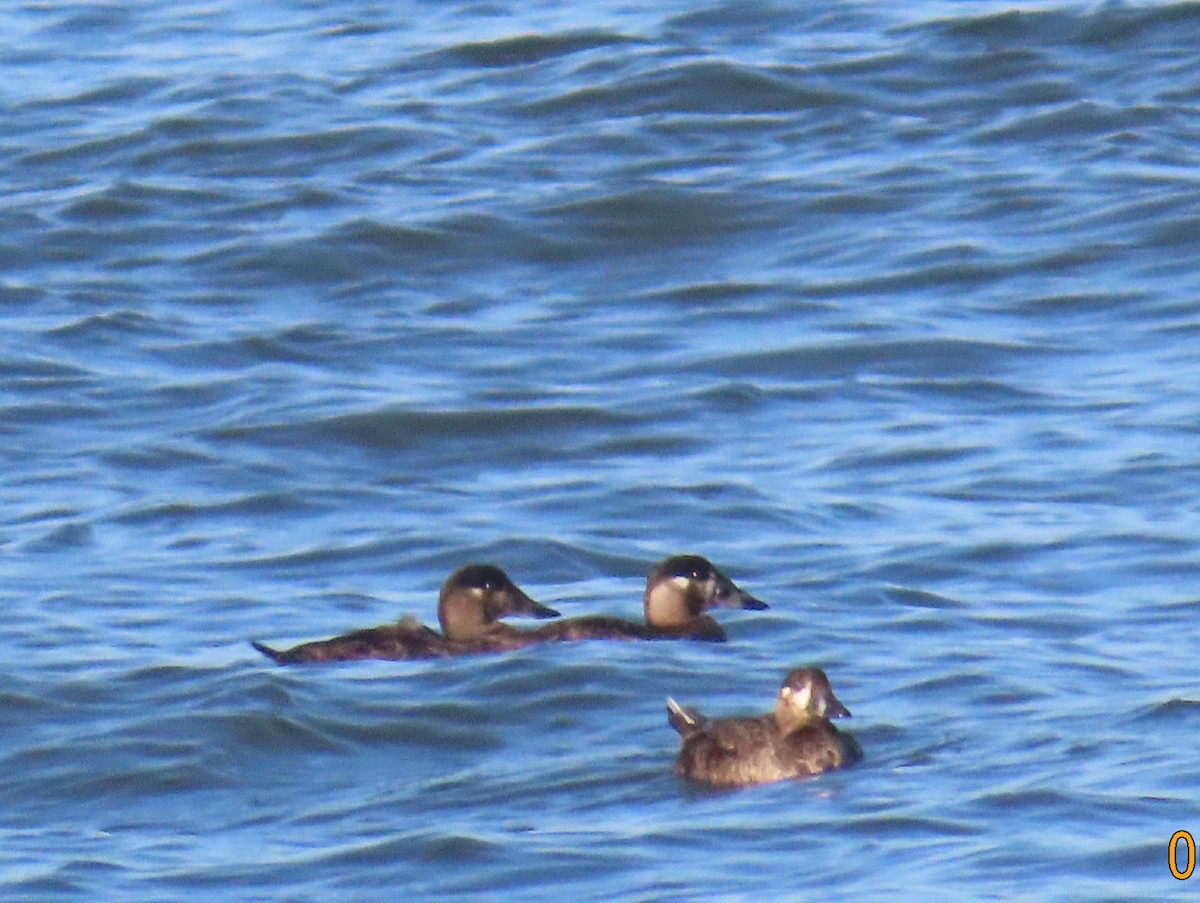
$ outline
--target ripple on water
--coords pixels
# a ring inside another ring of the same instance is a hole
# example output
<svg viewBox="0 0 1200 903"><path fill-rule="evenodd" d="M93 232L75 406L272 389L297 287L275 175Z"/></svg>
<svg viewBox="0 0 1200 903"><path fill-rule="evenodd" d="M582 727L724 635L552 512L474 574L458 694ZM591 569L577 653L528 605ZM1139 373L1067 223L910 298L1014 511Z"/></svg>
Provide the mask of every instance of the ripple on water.
<svg viewBox="0 0 1200 903"><path fill-rule="evenodd" d="M598 48L609 48L638 41L616 32L582 30L555 34L528 34L488 41L460 43L433 54L429 60L430 68L440 69L448 64L474 68L498 68L534 65Z"/></svg>

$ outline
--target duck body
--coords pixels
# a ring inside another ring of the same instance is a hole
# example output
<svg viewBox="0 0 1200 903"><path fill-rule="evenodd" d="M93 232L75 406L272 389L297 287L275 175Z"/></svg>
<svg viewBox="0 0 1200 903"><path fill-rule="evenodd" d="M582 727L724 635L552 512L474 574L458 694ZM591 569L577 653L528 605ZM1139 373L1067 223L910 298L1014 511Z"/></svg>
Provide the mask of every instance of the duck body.
<svg viewBox="0 0 1200 903"><path fill-rule="evenodd" d="M710 617L701 615L681 625L661 626L638 623L615 617L603 616L587 616L564 619L524 633L542 642L568 642L595 639L618 640L694 640L720 642L726 641L726 634L717 622Z"/></svg>
<svg viewBox="0 0 1200 903"><path fill-rule="evenodd" d="M499 622L499 618L511 615L524 615L539 618L558 617L558 612L536 602L518 588L500 568L490 565L469 565L451 574L440 590L438 611L441 634L409 617L396 623L357 630L328 639L304 643L286 650L277 650L259 642L251 642L254 647L280 665L368 659L402 660L439 658L498 651L505 648L519 648L521 632Z"/></svg>
<svg viewBox="0 0 1200 903"><path fill-rule="evenodd" d="M357 630L329 639L303 643L286 650L277 650L256 641L251 641L254 647L280 665L368 659L382 659L399 660L447 657L455 654L453 641L411 618L406 618L396 623Z"/></svg>
<svg viewBox="0 0 1200 903"><path fill-rule="evenodd" d="M746 786L809 777L852 764L862 758L862 749L852 736L836 730L829 718L848 717L850 713L835 697L823 671L812 667L793 670L786 678L778 696L775 711L758 716L711 719L668 698L668 721L681 737L681 747L674 769L682 777L716 786Z"/></svg>

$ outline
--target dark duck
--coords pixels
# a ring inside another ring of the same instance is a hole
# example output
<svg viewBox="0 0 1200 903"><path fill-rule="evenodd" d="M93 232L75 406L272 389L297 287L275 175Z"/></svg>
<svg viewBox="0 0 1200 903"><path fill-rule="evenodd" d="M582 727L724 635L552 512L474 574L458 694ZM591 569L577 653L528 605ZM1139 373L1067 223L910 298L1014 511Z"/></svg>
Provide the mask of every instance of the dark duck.
<svg viewBox="0 0 1200 903"><path fill-rule="evenodd" d="M851 716L849 711L835 696L827 676L819 667L802 667L789 672L779 691L773 712L759 716L710 719L667 698L668 721L681 737L681 748L674 770L682 777L716 786L745 786L806 777L847 766L863 757L861 748L852 736L838 732L829 719Z"/></svg>
<svg viewBox="0 0 1200 903"><path fill-rule="evenodd" d="M529 644L525 634L499 622L500 617L521 615L543 618L557 617L559 613L530 599L498 566L476 564L461 568L447 578L439 593L438 616L442 634L409 618L396 623L358 630L329 639L304 643L286 650L278 650L254 641L254 647L280 665L302 663L373 659L399 660L437 658L520 647Z"/></svg>
<svg viewBox="0 0 1200 903"><path fill-rule="evenodd" d="M723 630L705 611L719 607L764 610L767 605L744 591L706 559L697 555L680 555L670 557L656 565L648 575L643 598L644 624L606 616L588 616L566 619L526 632L522 635L548 642L593 639L640 640L686 639L722 642L727 638Z"/></svg>

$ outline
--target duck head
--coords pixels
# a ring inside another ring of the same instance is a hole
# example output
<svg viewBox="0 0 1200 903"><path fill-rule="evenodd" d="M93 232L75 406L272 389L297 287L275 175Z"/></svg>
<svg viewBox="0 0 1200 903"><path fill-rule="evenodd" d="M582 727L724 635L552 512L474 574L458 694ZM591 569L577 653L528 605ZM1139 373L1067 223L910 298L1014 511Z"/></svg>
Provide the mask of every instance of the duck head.
<svg viewBox="0 0 1200 903"><path fill-rule="evenodd" d="M809 666L795 669L786 676L776 698L774 714L781 731L786 734L814 720L850 717L851 713L835 696L830 682L824 671L817 667Z"/></svg>
<svg viewBox="0 0 1200 903"><path fill-rule="evenodd" d="M759 610L769 608L766 604L742 590L705 558L697 555L679 555L665 559L653 568L648 576L644 597L644 613L647 624L660 627L680 626L698 617L709 608L726 607Z"/></svg>
<svg viewBox="0 0 1200 903"><path fill-rule="evenodd" d="M542 618L558 617L559 612L536 602L514 584L504 571L494 565L476 565L465 566L451 574L442 586L439 597L438 616L443 633L448 639L460 641L476 639L483 635L503 616L520 615Z"/></svg>

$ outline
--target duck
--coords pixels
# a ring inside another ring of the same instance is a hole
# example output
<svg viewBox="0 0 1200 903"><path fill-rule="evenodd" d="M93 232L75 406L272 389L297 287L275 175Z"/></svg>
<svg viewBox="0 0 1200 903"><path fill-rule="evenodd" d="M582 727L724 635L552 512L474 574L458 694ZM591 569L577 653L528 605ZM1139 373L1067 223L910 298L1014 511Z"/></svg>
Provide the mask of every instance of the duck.
<svg viewBox="0 0 1200 903"><path fill-rule="evenodd" d="M556 642L592 639L636 640L686 639L719 642L726 641L726 634L717 622L704 612L719 607L765 610L770 606L740 588L707 559L694 553L668 557L654 566L648 574L643 597L644 624L607 616L586 616L566 619L523 633L537 641Z"/></svg>
<svg viewBox="0 0 1200 903"><path fill-rule="evenodd" d="M471 564L456 570L444 582L439 593L438 618L442 633L437 632L408 616L393 624L357 630L328 639L304 643L285 650L279 650L252 640L255 648L279 665L369 659L405 660L447 657L523 646L522 632L499 622L500 618L513 615L547 618L559 617L559 612L535 601L517 586L501 568L488 564Z"/></svg>
<svg viewBox="0 0 1200 903"><path fill-rule="evenodd" d="M741 787L812 776L851 765L862 758L862 749L852 736L838 731L829 720L851 716L849 711L835 695L827 675L820 667L808 666L792 669L783 680L772 712L758 716L709 719L695 709L684 707L668 696L667 703L668 721L680 736L681 748L673 771L683 778L715 786Z"/></svg>

